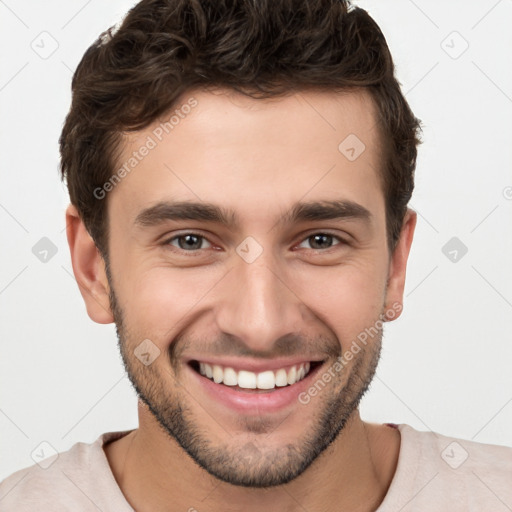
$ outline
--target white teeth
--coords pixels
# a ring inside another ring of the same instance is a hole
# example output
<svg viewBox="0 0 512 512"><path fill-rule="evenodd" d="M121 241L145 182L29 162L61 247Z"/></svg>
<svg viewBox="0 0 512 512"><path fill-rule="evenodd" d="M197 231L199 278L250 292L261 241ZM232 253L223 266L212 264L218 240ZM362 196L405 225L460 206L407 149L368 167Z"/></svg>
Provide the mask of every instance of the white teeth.
<svg viewBox="0 0 512 512"><path fill-rule="evenodd" d="M296 366L292 366L289 371L287 376L287 380L288 384L292 385L293 384L297 381L297 375Z"/></svg>
<svg viewBox="0 0 512 512"><path fill-rule="evenodd" d="M239 383L238 382L237 374L233 368L225 368L224 370L224 374L223 383L226 385L231 386L235 386Z"/></svg>
<svg viewBox="0 0 512 512"><path fill-rule="evenodd" d="M238 372L238 383L239 387L243 388L254 389L257 387L257 378L256 373L242 370Z"/></svg>
<svg viewBox="0 0 512 512"><path fill-rule="evenodd" d="M276 372L275 381L275 385L281 387L285 386L288 384L287 379L287 374L286 370L282 369L280 369Z"/></svg>
<svg viewBox="0 0 512 512"><path fill-rule="evenodd" d="M275 376L273 371L265 371L257 374L257 387L260 389L273 389L275 386Z"/></svg>
<svg viewBox="0 0 512 512"><path fill-rule="evenodd" d="M282 368L275 371L269 370L258 373L245 370L241 370L237 372L231 367L224 368L219 365L212 365L200 362L199 365L199 373L204 376L212 380L217 384L222 383L228 386L237 386L248 389L273 389L276 387L283 387L288 385L292 385L301 380L309 373L310 367L310 363L301 363L297 368L297 364L287 370Z"/></svg>
<svg viewBox="0 0 512 512"><path fill-rule="evenodd" d="M221 367L217 365L214 365L213 368L213 379L215 383L221 383L223 380L223 371Z"/></svg>

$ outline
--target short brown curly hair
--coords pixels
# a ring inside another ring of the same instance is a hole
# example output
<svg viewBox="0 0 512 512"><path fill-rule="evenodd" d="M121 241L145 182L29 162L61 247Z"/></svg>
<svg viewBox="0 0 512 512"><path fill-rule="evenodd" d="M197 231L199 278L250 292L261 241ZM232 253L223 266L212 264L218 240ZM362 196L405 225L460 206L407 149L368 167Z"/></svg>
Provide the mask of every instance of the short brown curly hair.
<svg viewBox="0 0 512 512"><path fill-rule="evenodd" d="M379 27L366 11L351 5L349 0L143 0L130 10L118 29L108 29L88 48L74 74L72 82L72 102L60 139L62 180L66 179L70 197L102 256L108 262L108 224L106 200L96 198L94 190L106 183L113 174L120 149L121 133L145 128L171 109L183 93L194 88L224 87L255 98L266 98L312 88L330 91L363 88L369 92L377 108L382 152L380 174L385 198L388 247L392 252L398 240L409 200L413 190L420 122L413 114L394 75L394 65L385 39Z"/></svg>

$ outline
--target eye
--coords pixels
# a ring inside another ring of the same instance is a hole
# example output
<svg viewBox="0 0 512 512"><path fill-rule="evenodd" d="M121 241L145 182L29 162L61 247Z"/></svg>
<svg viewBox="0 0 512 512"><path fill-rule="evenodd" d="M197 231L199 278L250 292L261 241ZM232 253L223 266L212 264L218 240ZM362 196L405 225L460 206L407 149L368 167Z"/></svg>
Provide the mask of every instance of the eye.
<svg viewBox="0 0 512 512"><path fill-rule="evenodd" d="M197 252L197 250L205 248L206 247L202 247L204 241L211 245L206 238L198 234L192 233L185 233L180 235L175 236L165 241L163 245L171 245L185 251L190 252ZM173 242L177 242L177 247Z"/></svg>
<svg viewBox="0 0 512 512"><path fill-rule="evenodd" d="M298 247L300 247L306 242L310 243L311 249L315 250L319 250L328 249L335 245L339 245L345 243L344 240L336 236L326 233L318 232L320 233L315 233L307 237ZM339 243L332 244L333 240L337 240Z"/></svg>
<svg viewBox="0 0 512 512"><path fill-rule="evenodd" d="M212 244L203 236L196 233L188 232L173 237L166 240L163 244L165 246L171 246L183 251L190 253L198 252L202 249L211 248ZM324 251L329 249L337 245L346 244L344 240L334 235L327 233L319 232L311 235L304 239L302 243L298 247L303 247L304 243L310 243L310 249ZM204 242L208 243L208 247L204 247Z"/></svg>

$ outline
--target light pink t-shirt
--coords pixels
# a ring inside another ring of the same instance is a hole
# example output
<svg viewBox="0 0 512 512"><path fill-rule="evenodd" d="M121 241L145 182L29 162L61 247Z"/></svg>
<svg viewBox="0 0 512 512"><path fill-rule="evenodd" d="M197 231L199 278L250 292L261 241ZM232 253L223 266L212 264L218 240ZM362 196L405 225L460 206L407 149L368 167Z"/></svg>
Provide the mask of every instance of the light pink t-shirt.
<svg viewBox="0 0 512 512"><path fill-rule="evenodd" d="M401 444L397 468L386 497L376 512L421 512L425 511L470 512L510 512L512 508L512 447L484 444L452 438L435 433L418 431L406 424L388 425L399 429L401 436ZM78 442L69 450L60 454L48 468L42 469L39 464L17 471L0 483L0 512L30 512L35 511L54 512L69 511L134 512L116 482L102 447L106 442L118 439L131 431L103 433L96 441L90 444Z"/></svg>

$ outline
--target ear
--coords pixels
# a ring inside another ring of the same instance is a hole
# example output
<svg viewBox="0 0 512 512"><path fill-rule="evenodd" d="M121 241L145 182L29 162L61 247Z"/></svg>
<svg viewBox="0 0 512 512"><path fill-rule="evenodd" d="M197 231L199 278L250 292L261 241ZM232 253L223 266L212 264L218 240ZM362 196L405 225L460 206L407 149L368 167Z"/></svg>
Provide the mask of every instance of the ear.
<svg viewBox="0 0 512 512"><path fill-rule="evenodd" d="M90 318L97 323L104 324L112 323L114 319L110 308L109 297L110 290L105 269L105 263L93 240L84 225L75 206L70 204L66 211L66 224L67 236L72 262L73 271Z"/></svg>
<svg viewBox="0 0 512 512"><path fill-rule="evenodd" d="M408 208L403 222L400 237L390 259L388 274L385 311L393 311L393 316L385 318L389 321L399 317L403 308L403 294L405 285L406 267L416 225L417 215L414 210Z"/></svg>

